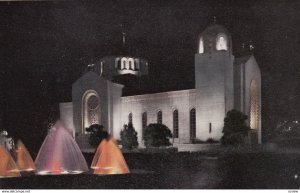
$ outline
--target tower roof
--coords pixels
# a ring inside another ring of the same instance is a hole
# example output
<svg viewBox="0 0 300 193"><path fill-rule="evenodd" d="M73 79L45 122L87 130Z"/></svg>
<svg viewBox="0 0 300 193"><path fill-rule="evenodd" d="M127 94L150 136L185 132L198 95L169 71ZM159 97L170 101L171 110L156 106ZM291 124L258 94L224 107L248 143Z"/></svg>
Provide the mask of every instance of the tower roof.
<svg viewBox="0 0 300 193"><path fill-rule="evenodd" d="M224 26L216 24L212 24L207 27L199 36L199 47L198 52L201 53L207 53L223 51L228 51L230 55L232 52L232 43L231 36L229 32Z"/></svg>
<svg viewBox="0 0 300 193"><path fill-rule="evenodd" d="M209 25L201 34L201 35L212 34L210 35L215 35L219 33L225 33L226 35L230 35L228 30L223 26L218 24L211 24L213 25Z"/></svg>

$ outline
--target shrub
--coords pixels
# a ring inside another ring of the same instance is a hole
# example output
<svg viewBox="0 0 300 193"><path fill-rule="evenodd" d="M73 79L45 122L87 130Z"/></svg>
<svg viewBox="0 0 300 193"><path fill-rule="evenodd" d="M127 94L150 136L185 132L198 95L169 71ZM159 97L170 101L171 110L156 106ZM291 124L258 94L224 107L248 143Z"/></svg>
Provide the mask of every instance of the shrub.
<svg viewBox="0 0 300 193"><path fill-rule="evenodd" d="M194 139L191 139L191 143L194 144L203 144L206 142L204 141L196 138L192 138Z"/></svg>
<svg viewBox="0 0 300 193"><path fill-rule="evenodd" d="M121 136L121 143L124 149L128 149L130 150L137 147L138 145L138 140L137 133L134 128L132 124L133 123L128 123L128 125L124 125L124 127L120 134Z"/></svg>
<svg viewBox="0 0 300 193"><path fill-rule="evenodd" d="M244 139L250 129L246 124L247 116L241 112L234 109L229 111L228 111L225 118L224 119L224 123L223 132L224 134L222 138L221 139L222 144L227 145L236 145L244 143Z"/></svg>
<svg viewBox="0 0 300 193"><path fill-rule="evenodd" d="M212 138L208 138L206 141L206 143L220 143L218 141Z"/></svg>
<svg viewBox="0 0 300 193"><path fill-rule="evenodd" d="M166 126L162 124L158 124L154 123L156 124L150 124L145 128L144 133L144 142L146 147L152 147L167 146L171 145L170 141L169 141L172 136L172 134L169 128Z"/></svg>
<svg viewBox="0 0 300 193"><path fill-rule="evenodd" d="M85 130L88 132L90 132L89 140L89 144L94 147L96 148L101 142L103 139L107 139L109 136L108 132L104 130L104 126L98 124L94 124L92 125Z"/></svg>

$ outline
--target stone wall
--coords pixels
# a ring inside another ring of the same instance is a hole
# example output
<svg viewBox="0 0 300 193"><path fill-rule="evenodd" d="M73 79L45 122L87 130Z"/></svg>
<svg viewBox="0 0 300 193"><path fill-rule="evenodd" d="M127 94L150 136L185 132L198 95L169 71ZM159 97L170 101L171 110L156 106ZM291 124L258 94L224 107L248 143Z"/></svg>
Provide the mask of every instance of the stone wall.
<svg viewBox="0 0 300 193"><path fill-rule="evenodd" d="M190 109L195 108L195 89L186 90L167 92L154 94L138 95L134 96L122 97L122 124L128 124L128 117L129 113L132 113L132 117L133 125L138 133L138 140L140 145L143 145L142 138L142 113L147 111L147 125L151 123L157 123L157 112L162 110L162 123L166 125L173 133L173 112L176 108L178 110L179 128L179 138L174 140L175 143L190 143L190 138L189 117Z"/></svg>
<svg viewBox="0 0 300 193"><path fill-rule="evenodd" d="M209 138L213 138L215 140L219 140L222 136L222 130L224 122L224 118L227 112L233 108L234 101L233 90L233 56L226 51L216 51L211 53L195 54L195 78L197 98L196 102L197 104L197 131L196 135L198 139L205 141Z"/></svg>
<svg viewBox="0 0 300 193"><path fill-rule="evenodd" d="M244 66L244 73L245 71L244 78L244 86L243 84L244 91L244 95L243 99L244 103L244 113L248 115L248 124L250 120L250 89L251 81L254 80L256 81L258 90L259 106L259 128L257 128L258 130L258 143L261 143L261 74L260 69L254 57L252 56L251 56Z"/></svg>
<svg viewBox="0 0 300 193"><path fill-rule="evenodd" d="M59 104L60 116L60 120L69 131L74 138L75 138L75 130L73 122L73 104L72 102L69 102L65 103L61 103Z"/></svg>
<svg viewBox="0 0 300 193"><path fill-rule="evenodd" d="M175 145L173 146L178 148L178 152L199 152L212 151L216 151L222 148L220 144L218 143L214 144L173 144Z"/></svg>

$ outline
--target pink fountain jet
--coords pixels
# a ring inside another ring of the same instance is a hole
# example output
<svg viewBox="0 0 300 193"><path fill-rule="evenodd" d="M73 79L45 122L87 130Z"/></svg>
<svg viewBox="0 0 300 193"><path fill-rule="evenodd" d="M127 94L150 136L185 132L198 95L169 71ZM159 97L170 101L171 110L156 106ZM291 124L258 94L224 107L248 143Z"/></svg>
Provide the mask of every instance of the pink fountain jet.
<svg viewBox="0 0 300 193"><path fill-rule="evenodd" d="M36 158L35 163L36 169L36 173L40 175L50 175L71 174L78 174L89 170L85 159L82 154L80 149L75 141L71 135L65 127L58 121L52 128L43 143Z"/></svg>

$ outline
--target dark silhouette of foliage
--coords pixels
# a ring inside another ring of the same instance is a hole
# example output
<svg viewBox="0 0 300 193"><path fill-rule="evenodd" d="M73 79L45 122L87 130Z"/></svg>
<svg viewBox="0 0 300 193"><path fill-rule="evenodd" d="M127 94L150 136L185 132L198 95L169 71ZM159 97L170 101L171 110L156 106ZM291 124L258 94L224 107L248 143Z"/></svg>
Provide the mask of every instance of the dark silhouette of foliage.
<svg viewBox="0 0 300 193"><path fill-rule="evenodd" d="M170 140L170 139L172 136L171 130L165 125L163 124L154 123L156 124L150 124L145 128L144 135L144 142L146 147L152 147L167 146L171 145Z"/></svg>
<svg viewBox="0 0 300 193"><path fill-rule="evenodd" d="M212 138L208 138L206 141L206 143L219 143L219 141Z"/></svg>
<svg viewBox="0 0 300 193"><path fill-rule="evenodd" d="M89 144L94 147L96 148L100 144L103 139L107 139L109 136L108 132L104 130L104 126L97 124L92 124L94 125L89 125L91 126L86 129L87 132L90 132L89 140Z"/></svg>
<svg viewBox="0 0 300 193"><path fill-rule="evenodd" d="M250 128L246 125L246 120L248 119L247 115L246 115L241 112L234 109L229 111L228 111L225 118L224 119L224 124L223 131L224 135L223 136L221 139L222 144L227 145L235 145L242 144L244 141L245 137L247 134Z"/></svg>
<svg viewBox="0 0 300 193"><path fill-rule="evenodd" d="M134 148L138 147L138 140L137 133L134 128L132 123L128 123L128 125L125 124L123 129L120 134L121 138L121 143L124 149L128 149L130 150Z"/></svg>

